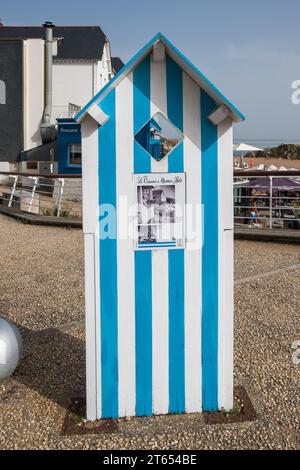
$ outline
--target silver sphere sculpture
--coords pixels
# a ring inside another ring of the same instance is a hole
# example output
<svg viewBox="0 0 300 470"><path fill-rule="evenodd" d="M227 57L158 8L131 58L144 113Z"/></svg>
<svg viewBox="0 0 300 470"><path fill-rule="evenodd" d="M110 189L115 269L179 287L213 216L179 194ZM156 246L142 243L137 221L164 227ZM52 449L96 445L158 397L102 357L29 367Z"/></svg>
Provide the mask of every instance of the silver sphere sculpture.
<svg viewBox="0 0 300 470"><path fill-rule="evenodd" d="M13 323L3 318L0 318L0 381L9 378L14 372L19 363L22 353L22 339L18 329Z"/></svg>

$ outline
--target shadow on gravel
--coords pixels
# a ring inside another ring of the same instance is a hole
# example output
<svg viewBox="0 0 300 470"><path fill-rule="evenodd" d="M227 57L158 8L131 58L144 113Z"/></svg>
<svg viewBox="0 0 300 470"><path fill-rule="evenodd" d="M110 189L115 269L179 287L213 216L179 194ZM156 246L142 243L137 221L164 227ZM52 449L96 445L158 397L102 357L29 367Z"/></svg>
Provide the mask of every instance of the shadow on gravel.
<svg viewBox="0 0 300 470"><path fill-rule="evenodd" d="M13 377L18 381L61 406L67 409L70 405L72 397L79 396L85 396L85 346L84 342L60 330L53 328L43 330L35 331L30 330L19 325L17 325L22 336L24 345L23 358Z"/></svg>

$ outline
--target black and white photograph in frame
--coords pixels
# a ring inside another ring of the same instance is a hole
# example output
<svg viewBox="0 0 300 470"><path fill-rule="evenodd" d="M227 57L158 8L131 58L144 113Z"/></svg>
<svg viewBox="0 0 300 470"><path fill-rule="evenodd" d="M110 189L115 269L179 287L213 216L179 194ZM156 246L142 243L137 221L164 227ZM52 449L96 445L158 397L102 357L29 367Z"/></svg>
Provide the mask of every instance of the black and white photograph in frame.
<svg viewBox="0 0 300 470"><path fill-rule="evenodd" d="M134 175L135 189L135 194L137 206L137 216L136 221L137 227L135 245L135 249L139 250L160 249L175 249L184 247L184 217L185 195L185 173L162 173L160 174L150 174Z"/></svg>

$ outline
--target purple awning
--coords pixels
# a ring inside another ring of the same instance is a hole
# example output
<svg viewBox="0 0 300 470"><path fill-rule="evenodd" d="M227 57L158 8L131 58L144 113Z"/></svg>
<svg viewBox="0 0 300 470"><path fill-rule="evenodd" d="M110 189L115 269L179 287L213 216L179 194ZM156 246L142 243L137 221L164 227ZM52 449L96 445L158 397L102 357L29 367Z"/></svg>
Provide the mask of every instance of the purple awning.
<svg viewBox="0 0 300 470"><path fill-rule="evenodd" d="M293 178L283 177L273 177L273 183L272 181L273 191L279 190L282 191L300 190L300 181ZM270 190L270 178L266 177L262 177L260 178L256 178L251 181L247 184L248 187L252 187L253 189L264 190L262 189Z"/></svg>

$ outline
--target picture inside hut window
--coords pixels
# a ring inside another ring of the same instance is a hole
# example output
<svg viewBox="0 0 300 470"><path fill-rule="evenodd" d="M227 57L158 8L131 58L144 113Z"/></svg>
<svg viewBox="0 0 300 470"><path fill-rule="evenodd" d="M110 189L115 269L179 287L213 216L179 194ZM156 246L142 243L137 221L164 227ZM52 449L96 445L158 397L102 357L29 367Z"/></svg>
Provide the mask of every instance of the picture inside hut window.
<svg viewBox="0 0 300 470"><path fill-rule="evenodd" d="M68 159L69 165L73 166L77 166L81 165L81 144L75 143L77 144L69 144L68 149Z"/></svg>
<svg viewBox="0 0 300 470"><path fill-rule="evenodd" d="M135 136L135 140L157 161L158 161L167 156L183 139L183 133L169 121L162 113L158 112L139 130Z"/></svg>
<svg viewBox="0 0 300 470"><path fill-rule="evenodd" d="M184 231L185 184L185 173L165 173L147 174L134 175L135 187L135 194L137 206L135 250L164 249L170 249L183 248L185 236Z"/></svg>

